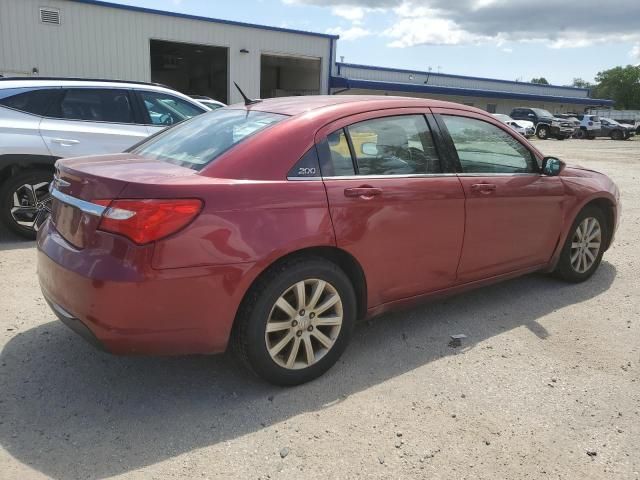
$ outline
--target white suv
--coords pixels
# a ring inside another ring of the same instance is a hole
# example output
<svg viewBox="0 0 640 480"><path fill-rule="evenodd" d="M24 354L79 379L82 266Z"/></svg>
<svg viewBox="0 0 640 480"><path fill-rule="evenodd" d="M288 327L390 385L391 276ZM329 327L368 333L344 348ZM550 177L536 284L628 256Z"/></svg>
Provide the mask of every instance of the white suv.
<svg viewBox="0 0 640 480"><path fill-rule="evenodd" d="M9 229L28 238L34 238L37 230L47 216L49 207L48 186L52 178L55 161L60 158L122 152L148 136L169 126L205 112L210 109L187 96L160 85L132 82L47 78L28 79L4 78L0 80L0 219Z"/></svg>
<svg viewBox="0 0 640 480"><path fill-rule="evenodd" d="M576 116L580 121L580 126L575 135L576 138L589 139L593 139L598 136L599 136L601 128L602 128L600 119L597 115L581 114Z"/></svg>

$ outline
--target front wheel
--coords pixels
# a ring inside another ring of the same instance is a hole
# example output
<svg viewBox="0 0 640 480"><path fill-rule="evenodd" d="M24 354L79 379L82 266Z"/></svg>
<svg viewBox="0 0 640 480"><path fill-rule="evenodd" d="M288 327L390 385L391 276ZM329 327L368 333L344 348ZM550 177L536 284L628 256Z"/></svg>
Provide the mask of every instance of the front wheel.
<svg viewBox="0 0 640 480"><path fill-rule="evenodd" d="M614 130L610 135L612 140L622 140L623 138L623 134L622 132L618 130Z"/></svg>
<svg viewBox="0 0 640 480"><path fill-rule="evenodd" d="M606 220L601 210L596 207L585 207L578 215L572 226L564 246L557 266L553 273L564 280L572 282L582 282L591 277L600 264L609 233L607 229Z"/></svg>
<svg viewBox="0 0 640 480"><path fill-rule="evenodd" d="M50 214L51 197L49 193L49 185L52 179L52 174L45 170L28 170L8 178L0 188L0 219L5 226L22 237L30 239L35 239L38 230Z"/></svg>
<svg viewBox="0 0 640 480"><path fill-rule="evenodd" d="M267 272L252 288L240 309L232 337L234 349L244 363L259 376L272 383L280 385L297 385L313 380L324 373L337 362L350 340L356 318L356 299L353 286L344 272L336 264L311 256L284 263Z"/></svg>
<svg viewBox="0 0 640 480"><path fill-rule="evenodd" d="M538 138L542 140L546 140L548 138L549 134L549 129L547 126L543 125L538 128L537 133Z"/></svg>

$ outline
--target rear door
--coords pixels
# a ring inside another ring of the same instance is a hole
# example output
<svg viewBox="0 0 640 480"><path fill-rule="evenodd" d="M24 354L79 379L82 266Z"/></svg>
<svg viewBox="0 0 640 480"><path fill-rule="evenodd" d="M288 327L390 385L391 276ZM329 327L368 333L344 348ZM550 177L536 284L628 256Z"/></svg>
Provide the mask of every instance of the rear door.
<svg viewBox="0 0 640 480"><path fill-rule="evenodd" d="M370 112L337 121L320 131L316 139L319 146L322 172L338 246L352 254L362 265L366 275L369 307L447 287L455 283L456 270L461 252L464 224L464 192L455 174L445 174L434 141L432 130L422 109Z"/></svg>
<svg viewBox="0 0 640 480"><path fill-rule="evenodd" d="M60 158L122 152L149 135L149 130L145 125L136 124L130 91L126 89L96 88L67 88L58 101L52 104L40 125L41 135L51 154Z"/></svg>
<svg viewBox="0 0 640 480"><path fill-rule="evenodd" d="M474 113L447 109L433 109L445 138L453 147L450 151L457 156L459 178L462 183L466 198L466 216L464 242L458 273L458 281L464 283L543 264L549 261L560 235L562 220L562 203L564 199L564 187L559 177L542 176L535 156L516 134L502 127L499 122Z"/></svg>

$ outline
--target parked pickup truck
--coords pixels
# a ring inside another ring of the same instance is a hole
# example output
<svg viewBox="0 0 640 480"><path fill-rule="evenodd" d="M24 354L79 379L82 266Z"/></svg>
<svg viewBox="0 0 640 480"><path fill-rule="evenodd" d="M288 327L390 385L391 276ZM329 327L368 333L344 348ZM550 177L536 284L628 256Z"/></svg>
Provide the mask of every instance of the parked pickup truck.
<svg viewBox="0 0 640 480"><path fill-rule="evenodd" d="M564 119L556 118L551 113L544 109L520 107L512 110L510 117L516 120L528 120L534 123L537 137L541 139L555 138L559 140L563 140L574 135L575 129L571 122Z"/></svg>

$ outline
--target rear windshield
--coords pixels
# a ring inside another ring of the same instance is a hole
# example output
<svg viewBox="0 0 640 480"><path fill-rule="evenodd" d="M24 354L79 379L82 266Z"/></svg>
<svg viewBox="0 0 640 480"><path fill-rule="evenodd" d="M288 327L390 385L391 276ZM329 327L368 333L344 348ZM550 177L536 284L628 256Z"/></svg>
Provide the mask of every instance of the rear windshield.
<svg viewBox="0 0 640 480"><path fill-rule="evenodd" d="M197 170L201 169L222 154L243 140L288 117L284 115L255 111L227 109L220 109L198 116L166 130L135 147L132 152L144 157L164 161Z"/></svg>

